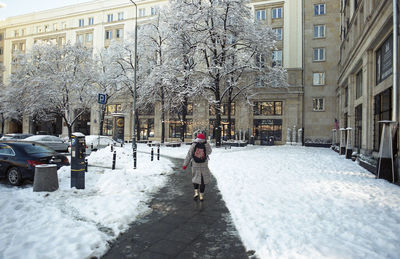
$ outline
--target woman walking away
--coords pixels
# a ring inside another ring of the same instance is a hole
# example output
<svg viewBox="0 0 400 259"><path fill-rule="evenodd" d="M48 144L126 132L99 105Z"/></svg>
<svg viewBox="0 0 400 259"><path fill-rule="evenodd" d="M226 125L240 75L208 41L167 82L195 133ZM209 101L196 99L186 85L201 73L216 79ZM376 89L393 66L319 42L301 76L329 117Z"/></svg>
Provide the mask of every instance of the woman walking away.
<svg viewBox="0 0 400 259"><path fill-rule="evenodd" d="M200 202L204 200L205 185L209 183L211 176L210 171L208 167L208 157L212 152L210 144L206 142L205 135L201 133L199 133L194 141L191 146L188 152L182 168L185 170L191 161L192 169L192 180L194 187L194 200L200 198ZM200 187L200 193L198 192Z"/></svg>

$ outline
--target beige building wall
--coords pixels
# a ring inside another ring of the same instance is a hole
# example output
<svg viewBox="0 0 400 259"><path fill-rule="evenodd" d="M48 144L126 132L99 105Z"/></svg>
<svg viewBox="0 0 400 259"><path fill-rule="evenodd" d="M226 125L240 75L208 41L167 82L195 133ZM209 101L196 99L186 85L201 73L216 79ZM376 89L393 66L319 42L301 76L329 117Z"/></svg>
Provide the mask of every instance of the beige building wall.
<svg viewBox="0 0 400 259"><path fill-rule="evenodd" d="M365 0L359 2L355 9L354 1L343 2L341 8L343 14L341 19L343 31L341 35L338 88L340 108L338 112L342 124L345 123L354 129L351 136L352 144L357 152L362 154L371 155L377 158L378 152L377 144L380 136L376 126L377 122L375 117L375 97L393 88L393 75L389 76L381 82L377 82L377 52L385 41L392 33L393 28L392 21L393 10L392 5L392 1L385 1ZM361 72L362 74L362 95L357 98L356 93L357 84L356 75ZM362 113L361 120L357 125L355 114L356 107L362 107ZM346 93L345 88L348 87L348 106L345 105ZM360 143L356 143L357 133L357 129L361 131L359 134ZM391 100L387 99L386 104L391 106Z"/></svg>
<svg viewBox="0 0 400 259"><path fill-rule="evenodd" d="M289 130L305 128L306 135L312 142L316 139L329 139L336 107L336 86L337 70L337 47L336 38L338 34L338 8L339 4L335 1L297 0L253 0L250 5L255 15L257 10L265 10L266 18L265 23L273 28L282 28L282 40L277 43L278 50L282 50L282 65L287 69L289 87L280 89L271 89L263 90L253 102L282 102L282 115L264 116L254 115L253 107L240 100L235 103L235 127L236 133L245 132L249 135L254 135L254 119L271 120L282 120L282 139L277 143L284 144L292 140L287 138ZM124 40L133 32L135 23L135 8L129 1L115 0L101 0L8 18L0 23L0 30L4 30L4 62L6 66L6 78L10 73L13 44L24 43L27 52L36 41L54 41L61 45L69 42L73 44L79 39L84 39L84 44L93 47L95 53L112 42L106 38L106 32L110 30L115 38L116 30L122 30L122 37L118 40ZM196 101L193 110L193 131L200 129L209 130L209 122L212 118L208 111L208 104L204 101ZM138 22L142 23L151 17L151 8L160 7L168 1L157 1L145 0L137 2L139 14L146 13L138 18ZM327 72L325 85L321 87L312 86L312 72L322 70ZM316 63L312 61L312 48L322 46L326 48L326 61ZM123 112L125 116L125 140L130 140L132 133L131 109L127 108ZM96 103L91 112L90 126L92 134L97 134L99 117L98 106ZM313 39L313 26L316 22L326 24L326 37L322 39ZM312 112L312 98L316 96L325 98L326 109L321 112ZM319 17L313 17L313 4L321 2L327 4L327 14ZM160 114L156 108L154 124L156 137L161 137ZM277 19L272 18L274 8L281 8L282 17ZM115 103L131 103L130 99L115 100ZM88 34L92 35L92 41L85 41ZM107 21L110 14L113 14L113 22ZM165 137L170 136L167 123ZM119 13L123 13L123 20L118 20ZM89 24L89 19L93 19L93 24ZM24 131L30 127L26 126Z"/></svg>
<svg viewBox="0 0 400 259"><path fill-rule="evenodd" d="M338 73L338 47L340 44L340 25L340 1L305 0L304 3L304 100L304 126L305 142L316 143L331 143L332 139L332 131L336 114L336 85ZM322 50L325 56L316 61L314 56L315 52ZM319 16L314 13L317 7L322 12ZM315 77L319 77L322 73L323 80L316 82ZM317 29L317 35L314 34ZM321 99L323 104L319 103Z"/></svg>

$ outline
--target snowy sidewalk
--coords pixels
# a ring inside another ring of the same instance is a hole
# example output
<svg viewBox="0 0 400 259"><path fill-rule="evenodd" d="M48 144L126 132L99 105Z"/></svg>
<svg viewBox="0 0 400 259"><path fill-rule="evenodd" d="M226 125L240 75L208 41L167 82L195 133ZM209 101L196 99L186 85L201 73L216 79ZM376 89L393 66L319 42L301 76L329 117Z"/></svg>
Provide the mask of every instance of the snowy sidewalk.
<svg viewBox="0 0 400 259"><path fill-rule="evenodd" d="M175 165L173 169L175 173L169 176L168 182L152 200L150 206L153 210L150 214L132 224L130 229L118 237L116 241L103 258L230 258L248 258L243 245L233 224L229 213L214 180L206 187L205 202L196 202L192 200L193 188L191 182L191 173L189 169L183 173L180 168L184 161L180 159L171 159Z"/></svg>

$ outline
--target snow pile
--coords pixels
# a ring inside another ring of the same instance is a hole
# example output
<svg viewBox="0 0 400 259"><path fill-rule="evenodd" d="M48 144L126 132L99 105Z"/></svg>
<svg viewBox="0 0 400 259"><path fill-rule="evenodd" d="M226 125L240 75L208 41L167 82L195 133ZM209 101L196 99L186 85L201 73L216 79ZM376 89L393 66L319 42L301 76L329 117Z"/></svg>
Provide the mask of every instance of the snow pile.
<svg viewBox="0 0 400 259"><path fill-rule="evenodd" d="M90 167L85 179L85 190L70 189L70 167L63 167L58 171L60 187L56 192L33 192L30 184L19 187L0 185L0 224L0 258L84 258L92 256L99 256L106 252L108 248L107 241L114 239L122 232L127 229L129 223L134 221L139 215L150 211L146 204L151 194L163 186L171 169L171 164L168 160L161 158L161 161L151 163L147 156L138 153L138 169L133 171L132 151L124 148L117 148L117 159L116 170L111 170L112 154L109 147L92 153L89 159L89 165L95 164L100 167Z"/></svg>

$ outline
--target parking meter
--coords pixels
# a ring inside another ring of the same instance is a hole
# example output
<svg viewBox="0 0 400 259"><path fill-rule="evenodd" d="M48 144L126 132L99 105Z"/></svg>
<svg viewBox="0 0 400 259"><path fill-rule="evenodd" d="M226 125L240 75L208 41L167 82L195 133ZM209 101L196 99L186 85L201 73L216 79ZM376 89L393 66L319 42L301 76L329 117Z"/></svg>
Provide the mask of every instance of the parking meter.
<svg viewBox="0 0 400 259"><path fill-rule="evenodd" d="M75 187L78 189L85 189L85 171L86 167L85 158L85 151L86 147L85 140L85 136L80 133L74 133L71 137L71 188Z"/></svg>

